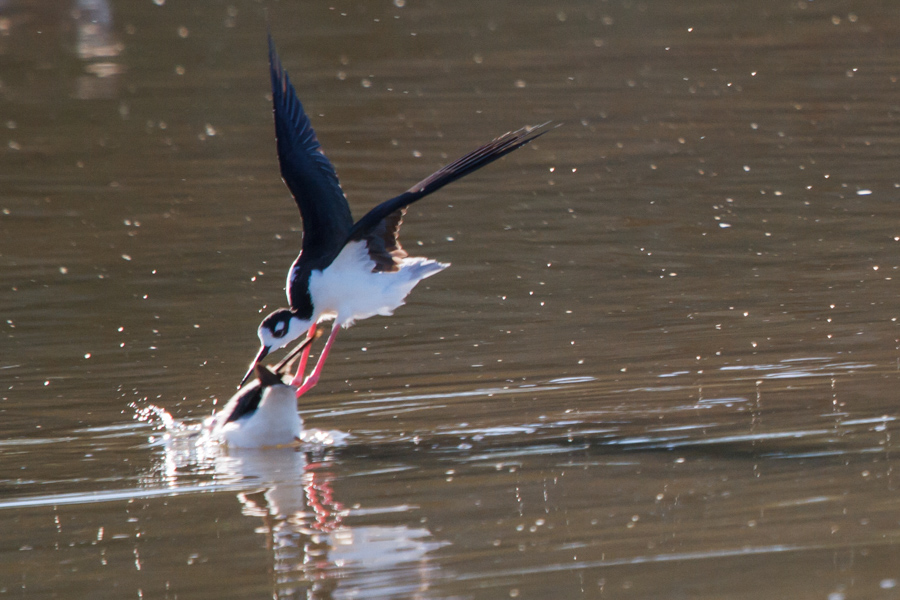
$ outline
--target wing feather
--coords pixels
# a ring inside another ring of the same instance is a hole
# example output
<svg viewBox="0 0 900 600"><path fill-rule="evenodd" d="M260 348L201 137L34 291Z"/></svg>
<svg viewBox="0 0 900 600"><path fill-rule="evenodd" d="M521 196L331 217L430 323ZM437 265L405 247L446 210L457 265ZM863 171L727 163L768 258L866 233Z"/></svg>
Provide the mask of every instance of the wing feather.
<svg viewBox="0 0 900 600"><path fill-rule="evenodd" d="M341 248L346 240L353 223L350 209L333 166L321 150L321 146L286 71L283 69L270 34L269 39L269 55L277 149L282 177L290 190L301 213L303 229L302 251L308 260L333 254Z"/></svg>
<svg viewBox="0 0 900 600"><path fill-rule="evenodd" d="M348 241L365 240L371 257L376 264L375 271L397 271L399 259L408 256L399 243L399 229L408 206L416 201L510 153L544 134L550 130L542 130L548 123L535 126L528 126L501 136L447 165L418 183L402 194L375 207L355 224L349 232Z"/></svg>

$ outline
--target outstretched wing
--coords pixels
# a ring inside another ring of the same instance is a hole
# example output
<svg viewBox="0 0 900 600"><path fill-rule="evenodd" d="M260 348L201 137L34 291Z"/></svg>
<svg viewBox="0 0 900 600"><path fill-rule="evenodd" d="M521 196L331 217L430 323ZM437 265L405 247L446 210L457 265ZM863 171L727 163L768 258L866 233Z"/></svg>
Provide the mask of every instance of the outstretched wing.
<svg viewBox="0 0 900 600"><path fill-rule="evenodd" d="M301 214L303 229L302 251L306 259L313 259L337 253L343 245L353 224L350 208L339 183L334 167L321 151L321 146L290 81L288 75L283 69L270 34L269 39L269 55L277 149L282 177L293 195Z"/></svg>
<svg viewBox="0 0 900 600"><path fill-rule="evenodd" d="M503 135L467 154L424 179L402 194L375 207L355 224L349 232L348 241L359 240L366 240L370 256L376 264L375 271L397 271L396 259L406 256L399 242L398 237L400 225L407 206L418 200L498 159L541 136L549 130L540 131L547 123L535 126L529 126Z"/></svg>

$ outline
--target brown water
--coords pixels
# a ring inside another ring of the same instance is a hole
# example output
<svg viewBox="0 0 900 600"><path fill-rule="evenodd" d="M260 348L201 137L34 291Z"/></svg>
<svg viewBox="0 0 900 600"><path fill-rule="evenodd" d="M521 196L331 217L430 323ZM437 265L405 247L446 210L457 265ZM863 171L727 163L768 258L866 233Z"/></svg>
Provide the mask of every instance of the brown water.
<svg viewBox="0 0 900 600"><path fill-rule="evenodd" d="M900 379L900 16L894 2L510 2L208 2L3 2L0 21L0 596L15 598L804 598L900 598L900 513L896 409ZM403 228L406 247L454 266L418 287L395 317L367 319L339 337L322 381L300 404L307 426L352 434L342 448L233 453L169 442L129 406L156 405L193 424L228 397L255 350L259 313L283 305L283 277L299 246L299 219L278 175L267 96L266 12L277 44L357 215L503 131L551 119L565 124L537 142L413 207Z"/></svg>

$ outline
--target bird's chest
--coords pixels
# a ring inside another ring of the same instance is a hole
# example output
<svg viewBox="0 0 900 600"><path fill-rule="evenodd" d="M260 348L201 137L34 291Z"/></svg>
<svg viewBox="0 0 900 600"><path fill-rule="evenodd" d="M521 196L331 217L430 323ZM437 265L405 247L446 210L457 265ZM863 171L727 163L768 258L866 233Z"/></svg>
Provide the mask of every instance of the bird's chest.
<svg viewBox="0 0 900 600"><path fill-rule="evenodd" d="M335 316L341 323L348 320L359 319L378 314L385 308L384 288L389 282L384 273L372 272L375 264L368 255L364 242L352 242L347 245L333 262L326 269L313 271L309 278L309 290L315 314L318 318L330 316Z"/></svg>
<svg viewBox="0 0 900 600"><path fill-rule="evenodd" d="M219 434L227 443L239 447L258 447L291 443L299 434L302 427L302 423L296 409L296 403L281 400L264 399L256 411L242 418L227 424L223 427Z"/></svg>

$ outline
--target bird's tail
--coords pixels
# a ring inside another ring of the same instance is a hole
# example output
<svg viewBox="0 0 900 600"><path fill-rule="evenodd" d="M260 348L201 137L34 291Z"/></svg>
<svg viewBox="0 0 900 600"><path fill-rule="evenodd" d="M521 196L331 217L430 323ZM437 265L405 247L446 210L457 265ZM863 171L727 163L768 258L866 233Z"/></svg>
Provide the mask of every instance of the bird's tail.
<svg viewBox="0 0 900 600"><path fill-rule="evenodd" d="M436 274L450 266L450 263L443 263L433 260L420 257L402 259L400 273L415 285L415 284L424 279Z"/></svg>
<svg viewBox="0 0 900 600"><path fill-rule="evenodd" d="M390 273L380 273L374 274L386 284L380 294L384 305L375 313L384 316L390 316L396 308L404 304L406 297L418 283L424 279L436 274L450 266L450 263L443 263L422 257L410 257L401 260L399 271Z"/></svg>

